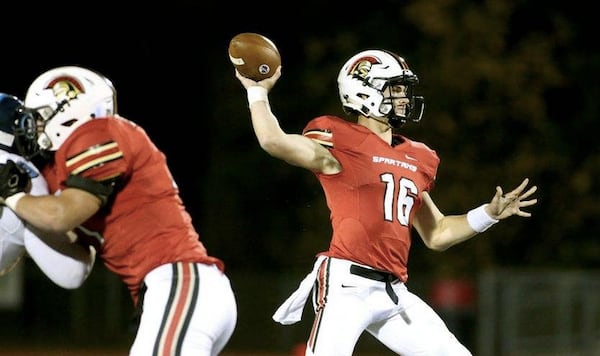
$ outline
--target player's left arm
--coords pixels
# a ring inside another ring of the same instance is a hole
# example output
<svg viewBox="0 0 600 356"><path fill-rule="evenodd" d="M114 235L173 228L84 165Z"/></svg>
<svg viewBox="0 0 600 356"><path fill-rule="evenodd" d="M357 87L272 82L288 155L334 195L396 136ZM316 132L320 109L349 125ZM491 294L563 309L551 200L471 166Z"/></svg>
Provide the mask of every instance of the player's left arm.
<svg viewBox="0 0 600 356"><path fill-rule="evenodd" d="M428 248L439 251L443 251L454 245L469 239L479 233L483 232L496 223L513 215L524 217L530 217L531 213L520 209L531 206L537 203L537 199L531 197L537 189L537 185L528 188L529 180L525 179L518 187L504 195L502 188L498 186L491 201L462 215L444 215L439 209L427 192L422 193L423 204L415 214L413 225Z"/></svg>

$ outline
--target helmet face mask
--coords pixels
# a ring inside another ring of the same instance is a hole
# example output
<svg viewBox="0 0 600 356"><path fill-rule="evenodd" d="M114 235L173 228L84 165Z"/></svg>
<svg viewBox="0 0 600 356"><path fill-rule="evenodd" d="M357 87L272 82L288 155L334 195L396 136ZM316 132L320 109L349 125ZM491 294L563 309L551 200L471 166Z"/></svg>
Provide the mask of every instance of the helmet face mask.
<svg viewBox="0 0 600 356"><path fill-rule="evenodd" d="M56 151L75 129L94 118L111 116L116 114L116 92L111 82L103 76L93 71L81 67L71 66L53 68L44 73L34 80L27 92L25 99L25 106L36 111L43 124L43 128L37 138L37 143L42 151Z"/></svg>
<svg viewBox="0 0 600 356"><path fill-rule="evenodd" d="M20 107L18 117L14 122L15 145L19 154L29 160L41 153L37 140L40 127L40 121L36 112L24 107Z"/></svg>
<svg viewBox="0 0 600 356"><path fill-rule="evenodd" d="M380 50L366 50L351 57L343 66L338 75L338 86L340 98L345 111L349 113L358 113L382 122L387 118L387 123L393 127L400 127L408 120L419 122L422 116L424 107L424 98L413 94L413 89L418 83L418 78L409 68L403 58L391 52ZM403 96L398 95L397 87L402 87Z"/></svg>
<svg viewBox="0 0 600 356"><path fill-rule="evenodd" d="M24 107L24 103L15 96L0 93L0 149L4 150L8 152L18 154L27 159L29 159L38 153L39 149L36 143L37 133L37 128L35 114L30 110Z"/></svg>

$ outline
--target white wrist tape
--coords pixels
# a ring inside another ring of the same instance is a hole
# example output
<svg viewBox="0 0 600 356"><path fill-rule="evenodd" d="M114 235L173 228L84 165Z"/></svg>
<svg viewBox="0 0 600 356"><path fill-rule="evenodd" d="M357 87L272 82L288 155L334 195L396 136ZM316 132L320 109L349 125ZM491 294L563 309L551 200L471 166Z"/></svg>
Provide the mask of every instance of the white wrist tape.
<svg viewBox="0 0 600 356"><path fill-rule="evenodd" d="M261 101L267 102L268 104L268 94L267 89L261 86L255 85L257 86L252 86L247 89L247 93L248 103L249 106L256 102Z"/></svg>
<svg viewBox="0 0 600 356"><path fill-rule="evenodd" d="M20 192L13 195L6 198L5 197L4 204L12 210L14 211L16 208L17 203L22 197L26 195L24 192Z"/></svg>
<svg viewBox="0 0 600 356"><path fill-rule="evenodd" d="M485 208L488 204L484 204L471 210L467 213L467 220L471 228L476 232L480 233L485 231L493 225L500 221L491 217L486 213Z"/></svg>

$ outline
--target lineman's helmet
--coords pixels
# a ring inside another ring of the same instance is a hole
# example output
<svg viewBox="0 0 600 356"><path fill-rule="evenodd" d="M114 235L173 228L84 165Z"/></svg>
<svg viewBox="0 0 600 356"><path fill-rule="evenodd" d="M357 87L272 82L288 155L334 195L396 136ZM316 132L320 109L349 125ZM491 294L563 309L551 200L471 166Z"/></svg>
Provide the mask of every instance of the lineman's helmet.
<svg viewBox="0 0 600 356"><path fill-rule="evenodd" d="M41 149L47 151L56 151L76 128L94 118L111 116L116 114L116 92L110 80L91 70L76 66L65 66L52 69L42 74L32 82L28 90L25 99L25 106L36 111L44 122L43 132L39 136L37 142Z"/></svg>

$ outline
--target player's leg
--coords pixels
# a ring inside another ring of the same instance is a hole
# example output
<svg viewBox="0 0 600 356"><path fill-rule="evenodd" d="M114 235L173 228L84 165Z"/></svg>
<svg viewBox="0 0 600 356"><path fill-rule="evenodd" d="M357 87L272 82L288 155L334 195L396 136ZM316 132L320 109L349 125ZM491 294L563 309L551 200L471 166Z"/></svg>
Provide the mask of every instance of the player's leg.
<svg viewBox="0 0 600 356"><path fill-rule="evenodd" d="M406 356L427 355L450 356L471 356L469 350L459 342L435 311L420 298L407 290L403 284L395 288L399 298L398 313L391 318L382 320L367 327L367 331L391 350L400 355Z"/></svg>
<svg viewBox="0 0 600 356"><path fill-rule="evenodd" d="M144 279L145 287L145 291L141 300L141 315L135 339L128 356L135 356L152 355L157 339L158 330L167 311L166 307L171 291L173 274L172 265L168 264L157 267L149 272Z"/></svg>
<svg viewBox="0 0 600 356"><path fill-rule="evenodd" d="M329 259L319 268L318 277L313 292L313 305L315 312L315 316L312 329L307 342L306 356L351 356L357 341L365 329L373 320L373 313L366 300L370 294L372 281L349 274L350 262L334 259Z"/></svg>
<svg viewBox="0 0 600 356"><path fill-rule="evenodd" d="M356 342L364 330L370 318L370 314L360 299L353 297L345 297L327 301L325 305L316 312L306 349L306 355L315 356L352 356Z"/></svg>
<svg viewBox="0 0 600 356"><path fill-rule="evenodd" d="M233 332L237 318L237 307L229 281L215 266L187 263L176 263L161 266L151 271L145 279L147 288L143 301L143 310L136 338L130 352L130 356L143 356L155 354L163 354L185 356L216 356L226 344Z"/></svg>
<svg viewBox="0 0 600 356"><path fill-rule="evenodd" d="M215 266L198 264L200 276L199 300L201 301L194 312L190 321L190 330L184 342L184 347L181 356L190 356L205 355L200 350L207 351L206 355L216 356L221 353L233 334L237 319L237 304L228 277Z"/></svg>

